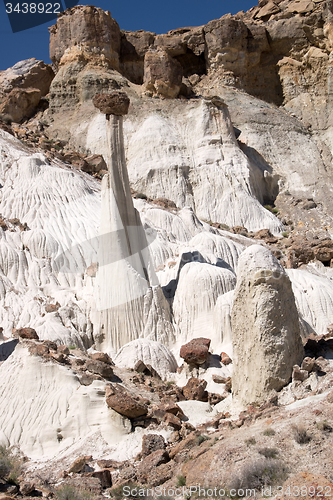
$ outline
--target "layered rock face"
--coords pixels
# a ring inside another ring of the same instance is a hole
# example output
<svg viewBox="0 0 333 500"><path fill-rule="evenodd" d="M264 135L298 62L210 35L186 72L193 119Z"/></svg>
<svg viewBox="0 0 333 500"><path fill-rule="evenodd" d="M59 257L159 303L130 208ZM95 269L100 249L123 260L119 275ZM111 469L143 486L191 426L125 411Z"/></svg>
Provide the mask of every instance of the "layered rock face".
<svg viewBox="0 0 333 500"><path fill-rule="evenodd" d="M104 66L118 69L119 65L120 39L120 30L118 25L109 12L105 12L101 9L91 6L79 6L67 10L58 17L57 24L50 28L50 57L56 66L61 65L74 61L92 62Z"/></svg>
<svg viewBox="0 0 333 500"><path fill-rule="evenodd" d="M231 318L234 368L233 373L233 386L232 390L234 399L245 406L249 404L263 402L273 390L278 391L291 380L293 366L300 363L304 356L304 352L300 336L299 319L290 281L281 265L266 248L255 245L244 251L240 258L238 266L238 279L234 299Z"/></svg>

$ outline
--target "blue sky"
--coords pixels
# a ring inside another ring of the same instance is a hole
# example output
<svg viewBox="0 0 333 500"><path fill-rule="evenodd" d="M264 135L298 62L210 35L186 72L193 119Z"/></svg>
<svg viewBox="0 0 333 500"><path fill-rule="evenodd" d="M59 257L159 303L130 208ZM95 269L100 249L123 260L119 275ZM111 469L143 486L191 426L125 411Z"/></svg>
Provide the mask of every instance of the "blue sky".
<svg viewBox="0 0 333 500"><path fill-rule="evenodd" d="M166 2L156 2L156 0L144 0L140 2L136 0L97 0L94 5L110 11L112 16L118 23L121 29L130 30L144 29L158 33L163 33L181 27L202 25L229 12L234 14L241 10L247 10L257 4L257 0L234 0L232 4L223 0L170 0ZM56 20L37 27L13 34L7 16L4 3L0 1L0 70L4 70L21 60L33 57L43 60L50 64L48 47L49 41L48 26L54 24ZM92 5L91 0L80 2L78 4ZM13 5L17 3L17 0L5 0L5 2L12 1Z"/></svg>

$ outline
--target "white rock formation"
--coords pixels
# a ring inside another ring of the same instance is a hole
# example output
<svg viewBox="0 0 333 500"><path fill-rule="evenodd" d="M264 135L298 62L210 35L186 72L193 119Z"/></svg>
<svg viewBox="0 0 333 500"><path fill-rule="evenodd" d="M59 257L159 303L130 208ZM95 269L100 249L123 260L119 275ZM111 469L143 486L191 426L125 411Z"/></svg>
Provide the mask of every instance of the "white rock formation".
<svg viewBox="0 0 333 500"><path fill-rule="evenodd" d="M174 201L178 207L191 206L200 219L222 222L230 226L240 225L254 231L267 227L274 233L280 233L283 227L276 217L261 205L270 189L270 178L242 152L235 137L227 106L219 99L204 99L199 101L178 102L176 107L153 111L148 114L140 112L134 116L128 116L125 123L126 149L130 182L133 188L153 198L164 197ZM102 123L99 116L92 120L83 135L86 139L84 146L94 152L106 153L107 147L101 133ZM83 140L81 135L79 141Z"/></svg>
<svg viewBox="0 0 333 500"><path fill-rule="evenodd" d="M105 383L96 380L89 386L81 386L76 376L69 368L50 361L46 362L39 357L30 355L27 348L19 344L12 355L0 365L0 444L19 446L22 451L29 456L38 458L45 457L53 458L65 450L68 454L79 445L85 444L87 452L92 444L98 441L101 446L116 446L131 430L131 422L106 406L105 399Z"/></svg>
<svg viewBox="0 0 333 500"><path fill-rule="evenodd" d="M297 307L302 318L308 325L304 332L304 336L308 335L310 330L320 335L327 333L327 327L333 323L333 284L332 280L321 275L317 275L302 269L291 269L286 271L291 281Z"/></svg>
<svg viewBox="0 0 333 500"><path fill-rule="evenodd" d="M243 406L254 403L259 403L265 400L273 390L278 391L290 381L293 365L301 363L304 352L300 336L299 319L290 280L281 265L268 249L255 244L243 252L240 256L237 273L237 285L235 290L231 321L232 325L233 361L233 398Z"/></svg>
<svg viewBox="0 0 333 500"><path fill-rule="evenodd" d="M231 270L209 264L197 262L190 262L182 265L179 275L178 282L173 302L173 310L174 320L178 330L177 339L184 343L196 337L211 337L213 332L214 310L218 297L228 292L234 288L236 284L236 276Z"/></svg>
<svg viewBox="0 0 333 500"><path fill-rule="evenodd" d="M110 115L105 119L110 153L108 157L108 174L104 176L102 184L102 199L100 237L97 279L98 293L98 308L102 314L100 318L102 333L97 345L102 350L112 354L125 344L141 336L167 343L173 342L173 329L170 316L169 306L160 289L148 248L148 242L139 215L133 204L126 166L123 138L123 116Z"/></svg>
<svg viewBox="0 0 333 500"><path fill-rule="evenodd" d="M171 373L176 372L178 366L175 358L168 347L158 342L146 339L138 339L130 342L122 347L114 358L115 365L120 367L133 369L138 360L142 361L146 364L150 364L164 380Z"/></svg>

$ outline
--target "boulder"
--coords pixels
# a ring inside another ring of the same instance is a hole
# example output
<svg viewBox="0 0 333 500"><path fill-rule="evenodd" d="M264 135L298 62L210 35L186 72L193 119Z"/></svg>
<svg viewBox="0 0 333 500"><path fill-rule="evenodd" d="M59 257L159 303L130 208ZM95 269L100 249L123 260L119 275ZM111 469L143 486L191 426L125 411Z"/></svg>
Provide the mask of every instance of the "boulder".
<svg viewBox="0 0 333 500"><path fill-rule="evenodd" d="M86 464L90 457L84 456L80 456L71 464L67 472L68 474L73 473L79 473L83 470L86 465Z"/></svg>
<svg viewBox="0 0 333 500"><path fill-rule="evenodd" d="M169 98L174 98L178 96L181 88L183 73L182 67L178 61L170 56L165 50L155 50L151 49L146 52L144 63L144 84L145 90L159 96Z"/></svg>
<svg viewBox="0 0 333 500"><path fill-rule="evenodd" d="M37 333L35 329L28 327L26 328L20 328L13 331L12 336L15 338L20 338L30 340L39 340L38 334Z"/></svg>
<svg viewBox="0 0 333 500"><path fill-rule="evenodd" d="M175 430L180 430L182 426L182 423L180 419L176 416L171 413L166 413L163 418L163 422L168 426L173 428Z"/></svg>
<svg viewBox="0 0 333 500"><path fill-rule="evenodd" d="M110 488L112 485L112 478L110 470L106 469L90 472L85 474L86 477L90 477L97 478L100 482L102 490L103 489Z"/></svg>
<svg viewBox="0 0 333 500"><path fill-rule="evenodd" d="M32 58L17 62L14 66L0 73L0 99L2 99L14 89L25 89L32 88L40 90L40 96L44 96L48 93L51 82L54 77L54 73L51 66L47 65L42 61Z"/></svg>
<svg viewBox="0 0 333 500"><path fill-rule="evenodd" d="M0 114L7 114L11 117L14 122L20 122L24 119L30 118L34 113L39 103L42 94L40 90L36 88L28 88L24 89L14 88L7 96L4 100L0 106Z"/></svg>
<svg viewBox="0 0 333 500"><path fill-rule="evenodd" d="M100 362L111 365L113 364L112 360L108 354L103 352L96 352L90 355L90 356L92 360Z"/></svg>
<svg viewBox="0 0 333 500"><path fill-rule="evenodd" d="M120 414L129 418L136 418L142 416L147 415L148 411L147 405L143 402L135 398L128 390L121 386L117 384L112 384L106 386L106 402L108 406Z"/></svg>
<svg viewBox="0 0 333 500"><path fill-rule="evenodd" d="M308 378L309 374L310 373L306 370L302 369L297 365L296 365L293 367L292 378L293 381L300 381L302 382Z"/></svg>
<svg viewBox="0 0 333 500"><path fill-rule="evenodd" d="M188 380L187 384L183 388L183 393L187 401L188 400L194 400L207 402L208 398L208 394L206 390L207 382L204 380L193 377Z"/></svg>
<svg viewBox="0 0 333 500"><path fill-rule="evenodd" d="M262 403L272 391L278 391L291 380L294 365L300 365L304 357L304 351L300 335L299 317L290 281L282 266L269 250L259 245L252 245L239 256L237 283L231 317L233 352L233 383L232 390L234 398L244 405L255 403Z"/></svg>
<svg viewBox="0 0 333 500"><path fill-rule="evenodd" d="M156 434L148 434L143 436L142 443L142 447L141 456L144 457L149 455L154 452L158 450L164 450L166 446L165 440L164 440L163 436Z"/></svg>
<svg viewBox="0 0 333 500"><path fill-rule="evenodd" d="M126 93L118 91L114 91L113 93L109 94L96 94L93 99L93 105L97 108L103 113L107 115L113 114L119 116L127 115L130 102L130 100Z"/></svg>
<svg viewBox="0 0 333 500"><path fill-rule="evenodd" d="M147 475L153 470L157 467L170 461L169 453L165 450L156 450L144 459L139 465L137 471L137 476L140 482L143 483L147 481Z"/></svg>
<svg viewBox="0 0 333 500"><path fill-rule="evenodd" d="M225 365L230 365L228 364L232 363L232 359L229 357L227 353L223 352L222 352L220 356L221 356L221 363Z"/></svg>
<svg viewBox="0 0 333 500"><path fill-rule="evenodd" d="M86 365L86 369L92 373L99 375L105 378L112 378L113 374L113 370L109 363L107 363L100 361L95 360L91 359L93 360L87 360Z"/></svg>
<svg viewBox="0 0 333 500"><path fill-rule="evenodd" d="M200 365L206 362L209 352L209 348L211 340L206 338L196 338L181 347L180 352L180 357L184 359L188 364Z"/></svg>

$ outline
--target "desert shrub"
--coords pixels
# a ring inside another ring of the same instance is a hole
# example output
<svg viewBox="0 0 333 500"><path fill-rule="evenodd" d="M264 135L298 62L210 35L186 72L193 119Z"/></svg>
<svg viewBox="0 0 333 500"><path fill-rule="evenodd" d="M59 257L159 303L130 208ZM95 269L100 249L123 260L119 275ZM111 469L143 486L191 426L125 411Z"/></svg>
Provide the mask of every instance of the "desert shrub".
<svg viewBox="0 0 333 500"><path fill-rule="evenodd" d="M94 500L95 498L91 493L86 491L82 489L78 489L72 486L68 485L64 485L57 489L57 490L55 494L55 500Z"/></svg>
<svg viewBox="0 0 333 500"><path fill-rule="evenodd" d="M180 475L178 476L177 477L177 487L181 487L186 485L186 478L184 476Z"/></svg>
<svg viewBox="0 0 333 500"><path fill-rule="evenodd" d="M272 211L273 214L276 214L280 211L278 209L274 207L271 211Z"/></svg>
<svg viewBox="0 0 333 500"><path fill-rule="evenodd" d="M321 421L316 423L318 429L324 432L332 432L333 429L331 425L325 420Z"/></svg>
<svg viewBox="0 0 333 500"><path fill-rule="evenodd" d="M0 121L1 121L7 125L11 125L12 121L12 119L10 115L8 114L0 114Z"/></svg>
<svg viewBox="0 0 333 500"><path fill-rule="evenodd" d="M264 447L264 448L259 449L258 452L266 458L270 458L274 459L277 458L278 453L279 453L277 449L275 448Z"/></svg>
<svg viewBox="0 0 333 500"><path fill-rule="evenodd" d="M289 234L287 231L283 231L285 232L282 232L282 236L286 238L290 235Z"/></svg>
<svg viewBox="0 0 333 500"><path fill-rule="evenodd" d="M234 477L229 485L229 489L255 489L259 490L266 485L273 485L279 483L283 483L287 476L287 469L281 461L272 459L260 458L246 463L240 471L239 474Z"/></svg>
<svg viewBox="0 0 333 500"><path fill-rule="evenodd" d="M311 439L311 437L307 432L306 428L302 425L300 425L294 424L292 427L292 431L294 439L298 444L304 444L308 443Z"/></svg>
<svg viewBox="0 0 333 500"><path fill-rule="evenodd" d="M12 449L1 445L0 448L0 479L5 480L9 482L16 483L17 478L20 474L22 464L22 460L19 456L15 455Z"/></svg>
<svg viewBox="0 0 333 500"><path fill-rule="evenodd" d="M196 444L199 445L203 442L210 439L208 436L204 435L200 435L198 436L197 436L196 440Z"/></svg>
<svg viewBox="0 0 333 500"><path fill-rule="evenodd" d="M247 446L254 445L256 444L256 439L253 437L251 437L247 439L246 438L245 442Z"/></svg>
<svg viewBox="0 0 333 500"><path fill-rule="evenodd" d="M276 434L275 430L271 428L268 428L264 430L263 434L266 436L274 436Z"/></svg>
<svg viewBox="0 0 333 500"><path fill-rule="evenodd" d="M135 196L136 198L141 199L147 200L147 196L145 194L141 193L137 193Z"/></svg>

